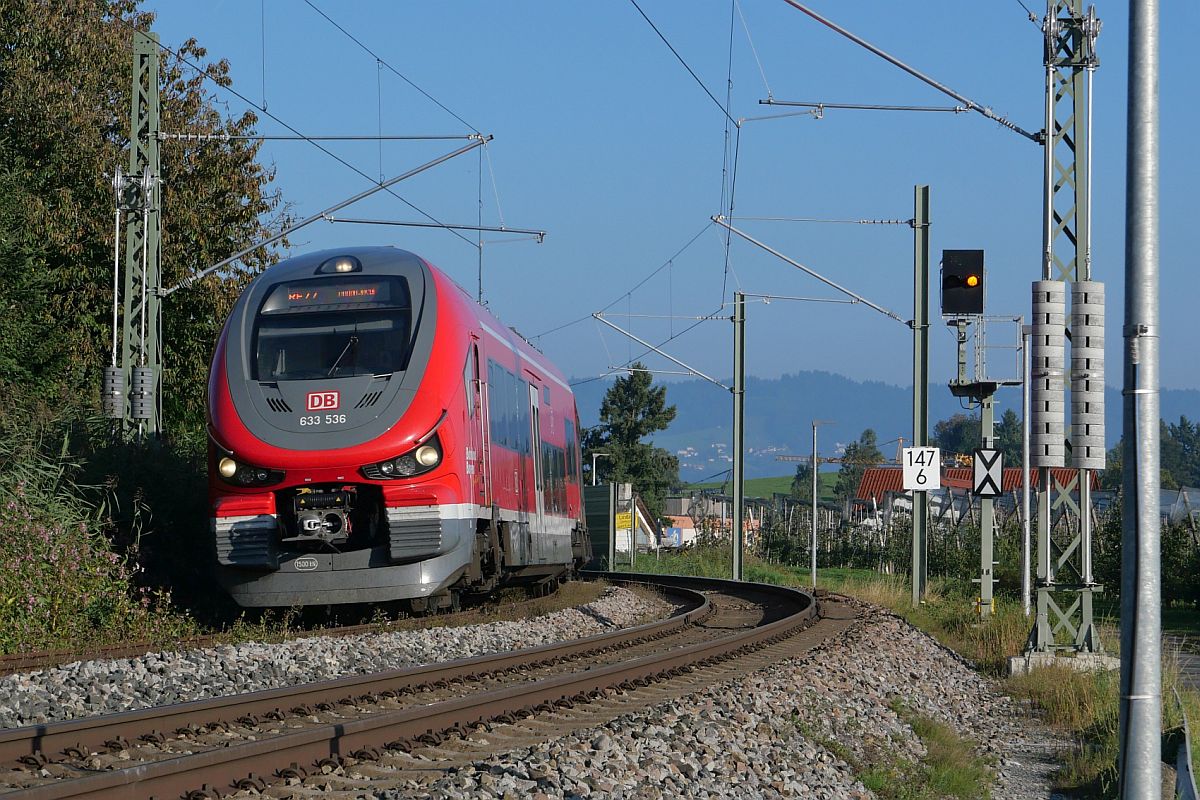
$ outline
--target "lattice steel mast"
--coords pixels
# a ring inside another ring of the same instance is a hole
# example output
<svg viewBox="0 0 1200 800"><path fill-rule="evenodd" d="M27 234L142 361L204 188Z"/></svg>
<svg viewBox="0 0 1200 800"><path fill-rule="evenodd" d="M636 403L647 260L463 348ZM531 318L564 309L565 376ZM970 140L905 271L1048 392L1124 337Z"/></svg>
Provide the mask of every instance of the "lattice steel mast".
<svg viewBox="0 0 1200 800"><path fill-rule="evenodd" d="M1037 617L1027 645L1030 651L1049 652L1065 648L1093 654L1102 650L1093 616L1093 594L1100 590L1092 574L1092 507L1090 495L1092 471L1104 469L1103 285L1091 280L1092 79L1099 62L1094 44L1102 26L1093 7L1082 11L1082 0L1048 0L1043 29L1045 39L1046 113L1042 278L1033 287L1032 393L1033 397L1031 465L1039 469L1037 544ZM1071 465L1078 468L1077 477L1063 484L1056 478L1052 468ZM1068 508L1066 525L1055 525L1054 511ZM1059 603L1054 593L1073 593L1070 603ZM1072 642L1058 645L1055 635L1064 630ZM1068 389L1070 398L1071 428L1066 429ZM1079 503L1071 496L1077 487Z"/></svg>
<svg viewBox="0 0 1200 800"><path fill-rule="evenodd" d="M162 431L162 416L161 271L161 185L159 177L159 48L157 35L136 30L133 35L133 72L130 114L130 152L128 173L116 172L114 181L117 209L116 219L114 271L123 266L124 275L119 343L114 341L113 363L105 370L104 401L106 415L121 422L122 432L156 436ZM123 262L119 253L123 217L125 250ZM114 289L121 282L114 274Z"/></svg>

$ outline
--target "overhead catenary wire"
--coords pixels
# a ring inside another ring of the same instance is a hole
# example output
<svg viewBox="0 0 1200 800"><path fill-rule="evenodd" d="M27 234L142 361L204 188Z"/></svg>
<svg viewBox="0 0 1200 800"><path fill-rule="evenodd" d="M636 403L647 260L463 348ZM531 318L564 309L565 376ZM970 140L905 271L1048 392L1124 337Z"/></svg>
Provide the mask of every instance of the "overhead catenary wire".
<svg viewBox="0 0 1200 800"><path fill-rule="evenodd" d="M443 155L391 179L361 192L297 223L264 240L258 242L193 275L186 277L173 287L159 292L160 296L167 296L180 289L188 287L197 281L250 253L281 239L293 232L318 220L328 218L332 213L382 190L386 190L392 185L429 169L481 145L482 137L450 153Z"/></svg>
<svg viewBox="0 0 1200 800"><path fill-rule="evenodd" d="M734 0L736 8L752 54L758 67L760 74L767 92L768 97L772 97L772 92L764 70L762 62L758 54L748 25L739 0Z"/></svg>
<svg viewBox="0 0 1200 800"><path fill-rule="evenodd" d="M629 289L619 295L612 301L598 310L603 312L608 310L649 281L664 269L671 265L712 227L711 223L707 223L670 257ZM586 321L593 318L590 313L532 336L531 339L539 339L544 336Z"/></svg>
<svg viewBox="0 0 1200 800"><path fill-rule="evenodd" d="M713 102L731 122L736 123L728 111L713 94L695 72L682 57L670 42L638 4L636 0L629 0L643 18L650 26L676 58Z"/></svg>
<svg viewBox="0 0 1200 800"><path fill-rule="evenodd" d="M1002 116L997 114L989 107L983 106L975 102L910 66L899 59L819 14L796 0L782 0L787 4L825 26L920 80L928 85L966 105L970 109L996 122L1002 126L1039 144L1043 143L1043 134L1028 132Z"/></svg>
<svg viewBox="0 0 1200 800"><path fill-rule="evenodd" d="M907 326L911 323L894 312L879 305L827 278L814 270L795 260L788 257L760 241L737 229L719 217L714 217L712 221L728 228L740 237L842 293L853 298L870 308Z"/></svg>
<svg viewBox="0 0 1200 800"><path fill-rule="evenodd" d="M477 126L472 125L434 97L398 70L333 19L310 0L303 0L306 4L329 23L395 75L451 116L475 133L481 132Z"/></svg>
<svg viewBox="0 0 1200 800"><path fill-rule="evenodd" d="M679 359L674 357L662 350L660 346L654 345L621 328L605 319L601 313L597 312L592 315L595 319L612 328L630 339L648 348L652 351L689 371L692 374L729 391L730 387L696 369ZM625 366L633 362L632 357Z"/></svg>
<svg viewBox="0 0 1200 800"><path fill-rule="evenodd" d="M679 338L705 322L710 320L701 319L694 322L682 330L670 336L666 339L658 343L655 347L662 347L674 340ZM569 384L573 387L600 380L613 373L609 372L600 375L574 381ZM653 352L653 349L647 349L637 356L629 359L626 363L617 367L617 369L624 369L637 360ZM609 360L612 361L611 353L609 353ZM607 344L604 344L607 352Z"/></svg>
<svg viewBox="0 0 1200 800"><path fill-rule="evenodd" d="M301 134L298 130L265 108L257 104L231 86L223 84L201 67L194 63L180 52L158 41L158 48L197 72L202 79L207 79L217 86L276 122L350 170L371 181L376 180L362 170L321 145L314 140ZM418 206L400 195L390 188L383 188L386 192L434 223L441 222ZM131 21L115 16L117 22L134 31L139 30ZM449 230L450 233L474 247L474 243L457 231ZM470 138L476 136L484 138L482 134L475 133L465 137Z"/></svg>

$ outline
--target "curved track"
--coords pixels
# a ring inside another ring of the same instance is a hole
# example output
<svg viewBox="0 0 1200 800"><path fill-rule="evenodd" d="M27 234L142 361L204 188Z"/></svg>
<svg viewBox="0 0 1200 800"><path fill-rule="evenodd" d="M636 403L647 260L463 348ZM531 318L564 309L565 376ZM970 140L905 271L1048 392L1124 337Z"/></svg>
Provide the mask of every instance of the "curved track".
<svg viewBox="0 0 1200 800"><path fill-rule="evenodd" d="M671 684L785 643L818 620L817 602L808 594L783 587L696 578L594 574L612 581L637 581L678 597L682 607L671 617L631 629L553 645L406 669L113 715L0 731L1 798L134 797L217 797L238 789L262 790L270 783L302 780L310 775L344 775L346 764L385 763L390 770L420 771L420 764L406 766L400 757L411 751L438 747L490 724L511 724L522 718L560 716L579 704L602 702L615 691L635 692L657 684Z"/></svg>

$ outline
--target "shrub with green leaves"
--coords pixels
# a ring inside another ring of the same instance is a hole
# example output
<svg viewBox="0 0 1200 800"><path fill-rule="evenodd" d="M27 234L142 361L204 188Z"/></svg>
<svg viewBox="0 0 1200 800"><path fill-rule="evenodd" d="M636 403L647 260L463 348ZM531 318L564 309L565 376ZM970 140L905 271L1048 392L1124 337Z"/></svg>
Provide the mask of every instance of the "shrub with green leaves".
<svg viewBox="0 0 1200 800"><path fill-rule="evenodd" d="M97 488L78 487L72 479L79 466L70 454L70 432L52 423L44 427L35 424L15 431L10 426L0 443L0 583L0 651L8 653L48 649L77 648L126 640L150 638L169 629L152 609L166 606L165 598L134 584L133 569L111 546L105 533L106 505L89 497L101 494ZM46 439L61 439L61 446L47 448Z"/></svg>

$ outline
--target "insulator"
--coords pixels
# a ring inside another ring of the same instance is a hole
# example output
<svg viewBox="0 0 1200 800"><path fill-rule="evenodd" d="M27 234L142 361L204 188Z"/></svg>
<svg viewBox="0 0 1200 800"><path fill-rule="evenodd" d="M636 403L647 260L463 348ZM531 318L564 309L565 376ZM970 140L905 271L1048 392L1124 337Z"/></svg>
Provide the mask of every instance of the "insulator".
<svg viewBox="0 0 1200 800"><path fill-rule="evenodd" d="M1072 286L1071 323L1071 423L1072 465L1081 469L1104 470L1106 453L1104 416L1105 412L1104 327L1104 285L1096 281L1077 281Z"/></svg>
<svg viewBox="0 0 1200 800"><path fill-rule="evenodd" d="M133 368L132 385L130 395L131 416L135 419L143 420L152 419L154 415L155 401L154 391L155 383L154 368L142 366Z"/></svg>
<svg viewBox="0 0 1200 800"><path fill-rule="evenodd" d="M105 417L113 419L123 419L125 411L125 393L126 389L123 369L119 367L109 366L104 369L102 397L102 406Z"/></svg>
<svg viewBox="0 0 1200 800"><path fill-rule="evenodd" d="M1031 397L1030 434L1031 467L1061 467L1065 465L1066 447L1065 411L1066 365L1066 285L1061 281L1039 281L1033 283L1032 327L1030 362Z"/></svg>

